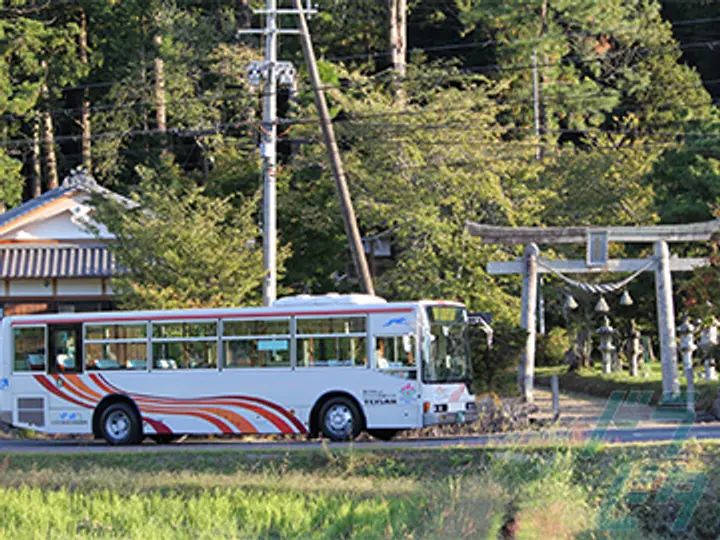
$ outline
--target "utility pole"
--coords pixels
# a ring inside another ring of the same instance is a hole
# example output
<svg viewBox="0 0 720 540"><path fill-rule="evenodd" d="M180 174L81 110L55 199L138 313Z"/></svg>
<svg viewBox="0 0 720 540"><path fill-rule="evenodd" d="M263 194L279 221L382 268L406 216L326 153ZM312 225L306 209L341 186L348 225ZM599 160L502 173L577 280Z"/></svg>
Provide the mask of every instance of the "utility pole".
<svg viewBox="0 0 720 540"><path fill-rule="evenodd" d="M265 275L263 289L263 302L265 306L271 305L277 296L277 218L276 214L277 134L277 82L275 73L277 58L277 0L267 0L265 61L267 65L267 73L265 84L262 143L264 190L264 201L263 223L264 239L263 246Z"/></svg>
<svg viewBox="0 0 720 540"><path fill-rule="evenodd" d="M405 94L403 88L404 80L406 76L407 38L407 0L389 0L389 10L390 14L389 35L391 49L393 69L393 92L395 101L400 102L405 102Z"/></svg>
<svg viewBox="0 0 720 540"><path fill-rule="evenodd" d="M266 15L266 24L264 29L241 29L238 34L263 34L265 38L265 62L252 62L248 67L250 81L251 85L259 85L264 78L264 88L262 134L260 153L263 160L262 172L264 189L263 209L263 253L265 275L263 285L263 302L265 306L271 305L277 297L277 224L276 195L277 153L277 92L278 84L292 84L296 72L290 62L277 62L278 34L298 34L297 29L279 29L277 15L310 11L309 7L304 10L277 9L277 0L266 0L266 10L253 10L254 14Z"/></svg>
<svg viewBox="0 0 720 540"><path fill-rule="evenodd" d="M321 83L308 26L302 7L301 0L294 0L299 19L302 44L315 97L316 107L320 116L323 135L330 159L330 163L335 182L345 226L355 267L365 293L370 294L375 293L371 275L369 270L345 176L342 162L324 94L321 87Z"/></svg>

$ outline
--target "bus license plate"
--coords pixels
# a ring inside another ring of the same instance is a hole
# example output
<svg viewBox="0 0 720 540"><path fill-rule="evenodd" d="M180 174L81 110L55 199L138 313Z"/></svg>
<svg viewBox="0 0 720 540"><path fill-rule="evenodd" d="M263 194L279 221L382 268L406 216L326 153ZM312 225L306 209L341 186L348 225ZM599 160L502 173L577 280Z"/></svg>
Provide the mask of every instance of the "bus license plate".
<svg viewBox="0 0 720 540"><path fill-rule="evenodd" d="M459 423L463 423L465 420L465 416L464 412L457 412L456 415L456 421Z"/></svg>

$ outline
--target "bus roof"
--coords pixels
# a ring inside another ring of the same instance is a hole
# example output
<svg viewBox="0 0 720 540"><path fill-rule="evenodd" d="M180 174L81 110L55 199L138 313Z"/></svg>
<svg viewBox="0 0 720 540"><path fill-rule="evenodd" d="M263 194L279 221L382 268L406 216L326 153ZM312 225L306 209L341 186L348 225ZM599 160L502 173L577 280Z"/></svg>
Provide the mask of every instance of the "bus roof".
<svg viewBox="0 0 720 540"><path fill-rule="evenodd" d="M155 321L181 321L220 318L248 318L306 316L358 315L374 313L410 312L423 305L443 305L465 307L460 302L425 300L410 302L389 302L379 297L368 295L343 295L333 294L324 296L313 296L305 295L279 299L270 307L213 308L166 310L92 312L26 315L6 317L5 321L11 324L25 325L32 324L51 324L92 322L99 323Z"/></svg>

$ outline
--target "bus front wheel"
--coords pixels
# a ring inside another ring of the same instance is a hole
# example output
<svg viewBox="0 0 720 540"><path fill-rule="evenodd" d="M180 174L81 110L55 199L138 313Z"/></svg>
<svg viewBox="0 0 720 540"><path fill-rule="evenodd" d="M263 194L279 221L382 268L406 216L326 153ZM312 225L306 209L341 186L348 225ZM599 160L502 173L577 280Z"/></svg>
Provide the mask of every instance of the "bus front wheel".
<svg viewBox="0 0 720 540"><path fill-rule="evenodd" d="M338 396L329 399L322 407L319 414L321 430L324 436L334 441L347 441L356 438L359 434L362 428L362 421L360 413L356 405L349 399L344 397Z"/></svg>
<svg viewBox="0 0 720 540"><path fill-rule="evenodd" d="M120 402L109 404L102 413L100 424L101 433L104 439L111 445L117 445L136 444L141 441L142 433L141 425L136 413L128 403Z"/></svg>

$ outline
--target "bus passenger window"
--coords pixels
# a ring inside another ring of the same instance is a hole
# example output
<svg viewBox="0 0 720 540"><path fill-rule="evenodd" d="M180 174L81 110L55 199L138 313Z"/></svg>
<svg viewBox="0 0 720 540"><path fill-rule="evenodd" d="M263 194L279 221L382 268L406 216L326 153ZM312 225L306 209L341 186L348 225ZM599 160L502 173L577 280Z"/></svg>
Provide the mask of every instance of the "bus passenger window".
<svg viewBox="0 0 720 540"><path fill-rule="evenodd" d="M298 366L305 367L349 367L366 366L366 341L364 337L304 337L297 339Z"/></svg>
<svg viewBox="0 0 720 540"><path fill-rule="evenodd" d="M153 323L152 327L153 335L153 369L158 370L189 369L217 369L217 322L205 322Z"/></svg>
<svg viewBox="0 0 720 540"><path fill-rule="evenodd" d="M290 358L289 339L234 339L236 340L225 340L225 368L271 367L290 367Z"/></svg>
<svg viewBox="0 0 720 540"><path fill-rule="evenodd" d="M414 378L416 373L415 350L415 337L412 335L402 335L400 336L377 337L375 340L375 368L400 377L409 378Z"/></svg>
<svg viewBox="0 0 720 540"><path fill-rule="evenodd" d="M27 327L14 329L14 354L13 367L15 372L36 371L45 371L46 362L45 335L45 327Z"/></svg>

